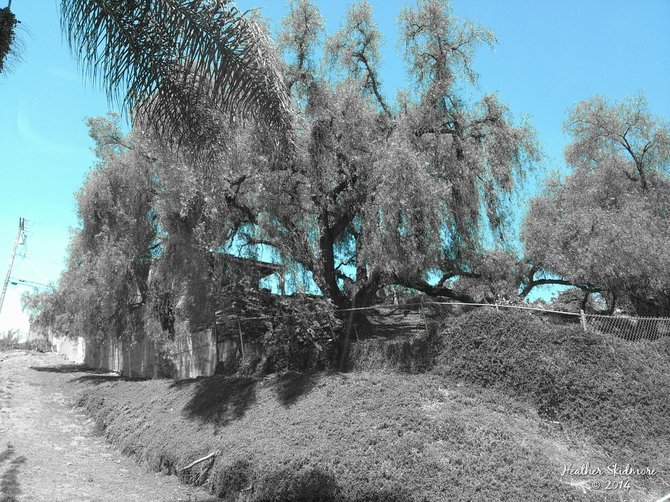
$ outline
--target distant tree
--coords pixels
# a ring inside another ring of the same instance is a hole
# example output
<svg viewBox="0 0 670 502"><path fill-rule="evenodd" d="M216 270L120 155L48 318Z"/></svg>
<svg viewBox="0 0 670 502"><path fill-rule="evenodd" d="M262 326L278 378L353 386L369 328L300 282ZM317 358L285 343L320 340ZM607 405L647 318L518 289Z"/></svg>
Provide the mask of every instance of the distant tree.
<svg viewBox="0 0 670 502"><path fill-rule="evenodd" d="M587 293L602 293L607 299L611 311L617 298L630 300L639 314L670 314L670 223L670 128L648 112L643 98L637 97L611 106L600 97L579 103L570 114L565 128L574 138L566 150L566 160L573 172L563 180L556 176L550 179L543 194L531 201L531 206L524 223L523 234L526 256L533 266L524 290L525 295L535 286L543 284L561 284L577 286Z"/></svg>
<svg viewBox="0 0 670 502"><path fill-rule="evenodd" d="M56 305L50 300L54 294L53 288L39 292L35 291L24 293L21 298L22 308L24 312L28 313L31 332L38 333L44 335L48 334L50 329L55 328Z"/></svg>
<svg viewBox="0 0 670 502"><path fill-rule="evenodd" d="M66 269L61 276L56 290L45 298L36 298L43 304L37 324L49 325L62 334L70 333L99 339L109 336L128 340L142 336L142 311L148 295L148 278L151 262L151 250L155 245L156 234L150 211L154 188L150 170L151 162L136 149L131 149L132 139L123 135L118 127L118 115L89 120L90 133L96 142L96 152L99 162L89 173L77 196L78 215L81 229L75 230L70 245Z"/></svg>
<svg viewBox="0 0 670 502"><path fill-rule="evenodd" d="M79 226L73 233L68 254L68 262L55 291L26 297L25 305L31 309L33 325L50 328L61 334L72 334L101 339L111 336L127 340L141 338L147 330L146 320L158 320L166 334L173 330L176 304L185 293L194 304L212 299L199 293L207 283L207 247L200 235L203 231L200 219L194 218L192 207L199 205L204 184L216 191L223 179L208 173L195 162L185 163L180 155L169 150L149 132L136 130L126 136L119 128L119 115L111 115L88 120L89 132L94 141L98 164L92 168L77 195ZM212 217L216 220L216 208L209 208ZM223 219L217 219L219 228L224 226Z"/></svg>

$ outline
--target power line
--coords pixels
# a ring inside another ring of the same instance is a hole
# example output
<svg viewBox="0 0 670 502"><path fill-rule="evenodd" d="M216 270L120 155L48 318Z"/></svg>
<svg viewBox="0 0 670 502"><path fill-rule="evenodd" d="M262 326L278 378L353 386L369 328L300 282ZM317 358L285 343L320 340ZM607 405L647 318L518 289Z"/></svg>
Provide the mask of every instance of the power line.
<svg viewBox="0 0 670 502"><path fill-rule="evenodd" d="M35 288L43 288L50 287L46 284L30 280L15 278L10 278L10 279L9 283L13 285L18 285L20 284L28 286Z"/></svg>

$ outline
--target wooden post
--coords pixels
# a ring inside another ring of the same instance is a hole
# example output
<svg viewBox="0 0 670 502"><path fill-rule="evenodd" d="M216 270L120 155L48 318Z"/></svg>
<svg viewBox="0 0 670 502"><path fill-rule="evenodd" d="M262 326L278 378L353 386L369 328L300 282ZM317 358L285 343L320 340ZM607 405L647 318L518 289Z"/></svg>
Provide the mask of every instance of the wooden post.
<svg viewBox="0 0 670 502"><path fill-rule="evenodd" d="M243 336L241 328L241 323L239 319L238 320L238 326L240 342L240 347L241 353L243 360L245 357Z"/></svg>
<svg viewBox="0 0 670 502"><path fill-rule="evenodd" d="M215 317L212 327L213 336L215 344L216 360L215 367L218 363L220 359L219 347L218 334L217 328L216 319Z"/></svg>
<svg viewBox="0 0 670 502"><path fill-rule="evenodd" d="M423 304L423 296L421 296L421 313L424 323L425 331L427 338L429 335L427 323L427 320L424 309Z"/></svg>
<svg viewBox="0 0 670 502"><path fill-rule="evenodd" d="M0 297L0 312L1 312L5 297L7 289L9 284L18 245L24 245L24 218L19 218L19 228L14 245L7 272Z"/></svg>
<svg viewBox="0 0 670 502"><path fill-rule="evenodd" d="M584 310L580 310L580 322L584 332L588 332L588 329L587 322Z"/></svg>

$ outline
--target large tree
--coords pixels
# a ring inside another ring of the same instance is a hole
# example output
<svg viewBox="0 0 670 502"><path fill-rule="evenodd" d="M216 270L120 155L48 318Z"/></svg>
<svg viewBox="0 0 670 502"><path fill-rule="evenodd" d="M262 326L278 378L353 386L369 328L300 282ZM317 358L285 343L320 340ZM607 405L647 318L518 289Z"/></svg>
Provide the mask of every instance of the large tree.
<svg viewBox="0 0 670 502"><path fill-rule="evenodd" d="M491 32L470 23L461 23L451 15L447 1L421 1L402 12L400 20L410 71L416 85L392 106L382 91L378 50L381 39L366 1L353 5L341 30L325 42L325 66L316 65L323 24L316 8L306 0L293 1L279 41L286 57L286 78L300 117L296 154L290 162L269 163L270 176L248 214L253 217L239 230L247 243L267 245L286 261L309 271L321 291L341 309L369 306L379 290L390 285L411 288L430 295L467 300L471 298L450 287L450 279L466 275L477 275L476 265L482 254L482 223L487 222L499 241L505 241L506 199L537 155L533 132L527 124L515 125L508 109L492 94L476 103L468 103L461 90L476 80L471 58L478 45L495 41ZM326 76L343 75L338 82ZM353 316L353 322L364 322L359 316Z"/></svg>
<svg viewBox="0 0 670 502"><path fill-rule="evenodd" d="M612 105L600 96L578 104L569 115L564 129L574 138L566 150L566 161L573 171L565 178L551 177L543 194L532 201L523 229L526 257L533 265L524 290L525 295L536 285L557 284L578 286L587 294L597 292L607 298L610 310L614 308L616 298L630 300L638 314L670 314L670 253L667 244L670 238L670 129L667 124L650 114L642 97L636 97Z"/></svg>
<svg viewBox="0 0 670 502"><path fill-rule="evenodd" d="M189 139L202 147L169 151L157 141L155 150L142 148L123 153L124 146L115 143L114 164L135 165L151 191L146 214L126 223L143 225L150 213L155 219L154 236L139 236L136 254L160 237L160 254L151 262L152 283L162 279L165 289L184 293L178 283L207 276L212 256L221 252L270 254L294 277L306 277L341 311L371 305L382 288L399 286L442 298L472 299L452 285L453 279L487 274L506 259L485 256L482 236L488 232L504 250L510 194L538 154L533 133L527 123L515 124L509 110L492 94L470 103L464 91L477 81L471 62L477 46L494 42L493 34L483 28L454 19L445 0L423 0L403 11L400 18L409 69L415 85L392 103L383 92L379 64L380 35L367 2L352 5L342 29L324 41L322 19L315 6L304 0L293 1L278 42L285 58L283 76L290 91L297 120L291 148L279 149L265 122L227 121L226 110L201 100L197 89L183 88L197 105L189 109L195 120ZM152 141L152 125L139 120L132 135L136 142ZM107 242L104 227L94 230L86 211L82 235L101 234L92 244ZM363 314L345 314L349 326L370 327ZM132 255L123 262L131 279ZM101 256L109 253L105 246L91 248ZM214 287L205 293L210 297L220 294ZM120 291L121 306L130 304ZM315 59L323 52L324 65Z"/></svg>

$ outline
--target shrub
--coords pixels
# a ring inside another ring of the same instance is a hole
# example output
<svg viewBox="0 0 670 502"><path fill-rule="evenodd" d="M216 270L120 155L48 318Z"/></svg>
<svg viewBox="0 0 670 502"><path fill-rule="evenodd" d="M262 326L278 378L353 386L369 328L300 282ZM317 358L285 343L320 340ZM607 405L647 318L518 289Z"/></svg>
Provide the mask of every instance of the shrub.
<svg viewBox="0 0 670 502"><path fill-rule="evenodd" d="M306 371L325 368L332 360L336 336L340 330L340 322L336 317L334 307L329 301L320 299L282 298L276 301L275 308L271 312L270 326L262 338L266 359L264 366L264 372L275 372L284 370L295 371Z"/></svg>
<svg viewBox="0 0 670 502"><path fill-rule="evenodd" d="M444 347L436 372L488 387L495 387L533 402L542 417L563 421L585 429L607 448L631 448L644 458L645 441L662 441L670 445L670 414L666 405L670 400L670 376L666 370L670 357L668 340L657 342L654 350L649 350L652 345L642 343L634 344L605 336L583 333L579 327L557 325L527 313L494 311L481 309L456 319L442 332Z"/></svg>
<svg viewBox="0 0 670 502"><path fill-rule="evenodd" d="M13 330L11 329L5 332L0 333L0 350L8 350L18 348L20 344L18 334L18 330Z"/></svg>
<svg viewBox="0 0 670 502"><path fill-rule="evenodd" d="M252 465L248 460L239 459L227 465L219 466L212 474L210 480L212 492L217 496L226 500L235 500L239 492L246 490L250 483L252 472Z"/></svg>
<svg viewBox="0 0 670 502"><path fill-rule="evenodd" d="M28 344L29 350L40 352L51 352L53 348L52 344L48 340L40 338L40 339L31 340Z"/></svg>
<svg viewBox="0 0 670 502"><path fill-rule="evenodd" d="M19 334L18 330L10 330L0 335L0 350L9 350L13 349L30 350L40 352L49 352L53 350L52 344L48 340L41 338L34 339L29 341L21 342L19 340Z"/></svg>
<svg viewBox="0 0 670 502"><path fill-rule="evenodd" d="M263 473L253 498L254 502L282 502L286 501L301 502L333 502L341 500L337 481L333 475L325 470L315 467L303 466L301 461L296 460L270 473Z"/></svg>

